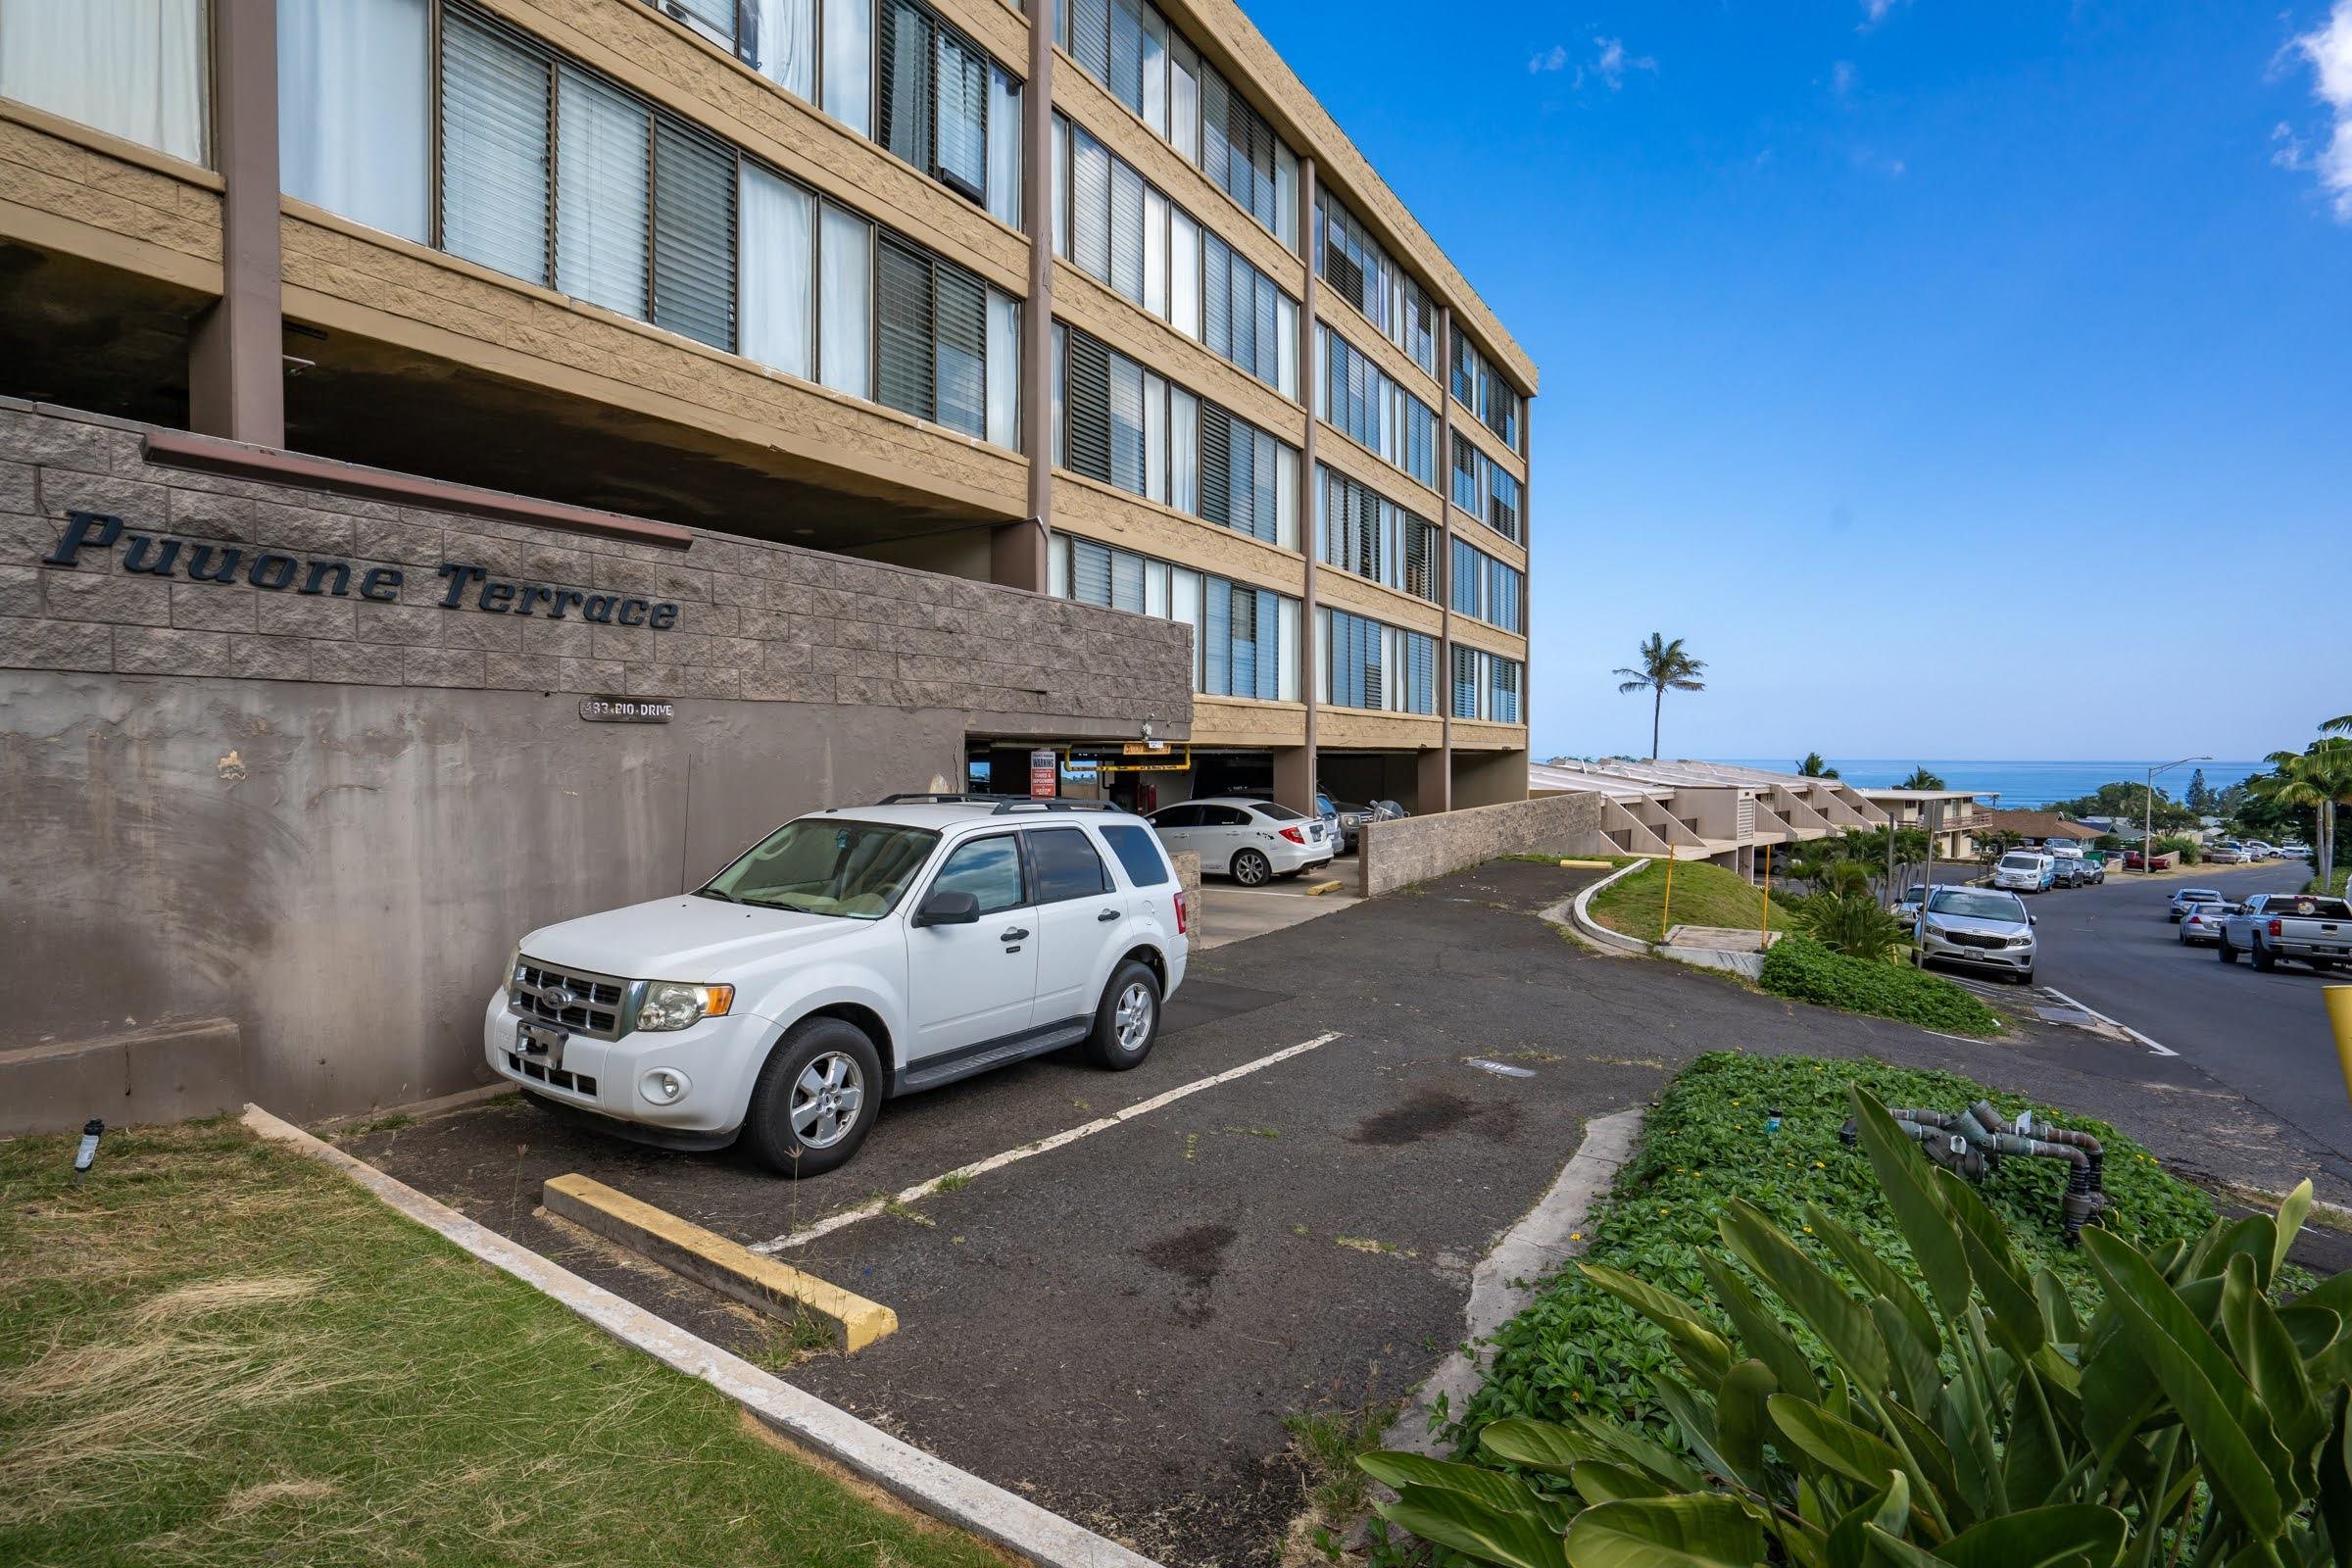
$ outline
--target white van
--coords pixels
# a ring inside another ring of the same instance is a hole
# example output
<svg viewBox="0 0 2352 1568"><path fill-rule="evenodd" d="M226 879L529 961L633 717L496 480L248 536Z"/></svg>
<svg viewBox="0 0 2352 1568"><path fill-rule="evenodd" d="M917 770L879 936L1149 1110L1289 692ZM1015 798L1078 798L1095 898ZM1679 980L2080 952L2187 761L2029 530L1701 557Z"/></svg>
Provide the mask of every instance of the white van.
<svg viewBox="0 0 2352 1568"><path fill-rule="evenodd" d="M2054 884L2056 869L2055 858L2050 855L2039 851L2010 851L2001 857L1994 869L1993 886L1997 889L2019 892L2041 892Z"/></svg>

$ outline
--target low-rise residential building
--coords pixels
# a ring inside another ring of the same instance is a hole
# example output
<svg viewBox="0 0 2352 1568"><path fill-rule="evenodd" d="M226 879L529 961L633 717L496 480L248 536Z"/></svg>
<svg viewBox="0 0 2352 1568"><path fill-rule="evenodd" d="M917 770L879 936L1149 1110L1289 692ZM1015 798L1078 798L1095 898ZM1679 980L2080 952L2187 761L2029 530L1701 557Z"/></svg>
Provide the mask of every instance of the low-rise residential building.
<svg viewBox="0 0 2352 1568"><path fill-rule="evenodd" d="M1978 857L1977 833L1991 803L1998 800L1997 792L1955 790L1875 789L1865 788L1860 793L1883 810L1897 828L1935 831L1934 853L1938 860L1967 860Z"/></svg>
<svg viewBox="0 0 2352 1568"><path fill-rule="evenodd" d="M1530 768L1530 795L1587 792L1603 797L1602 824L1590 853L1655 855L1711 861L1755 877L1784 846L1886 826L1887 814L1861 792L1842 781L1700 761L1609 759L1539 764Z"/></svg>

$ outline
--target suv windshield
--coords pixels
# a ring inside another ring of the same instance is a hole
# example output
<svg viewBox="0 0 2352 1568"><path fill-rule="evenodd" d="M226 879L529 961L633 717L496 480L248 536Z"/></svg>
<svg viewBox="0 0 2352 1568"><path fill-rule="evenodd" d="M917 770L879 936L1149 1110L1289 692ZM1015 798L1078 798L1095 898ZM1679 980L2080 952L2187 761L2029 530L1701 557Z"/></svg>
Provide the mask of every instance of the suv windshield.
<svg viewBox="0 0 2352 1568"><path fill-rule="evenodd" d="M1958 890L1938 890L1927 905L1930 912L1960 917L2026 923L2024 906L2013 895Z"/></svg>
<svg viewBox="0 0 2352 1568"><path fill-rule="evenodd" d="M789 822L711 879L696 896L797 911L870 920L890 913L939 839L934 830L811 816Z"/></svg>

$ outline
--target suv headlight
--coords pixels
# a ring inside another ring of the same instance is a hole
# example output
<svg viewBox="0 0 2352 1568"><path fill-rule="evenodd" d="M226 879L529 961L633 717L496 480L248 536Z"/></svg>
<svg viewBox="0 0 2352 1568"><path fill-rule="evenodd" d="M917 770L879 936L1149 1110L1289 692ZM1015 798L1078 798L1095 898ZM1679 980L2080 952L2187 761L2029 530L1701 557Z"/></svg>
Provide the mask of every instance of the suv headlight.
<svg viewBox="0 0 2352 1568"><path fill-rule="evenodd" d="M731 986L656 981L648 983L638 1010L635 1027L646 1032L665 1032L683 1029L706 1018L728 1014L734 994Z"/></svg>

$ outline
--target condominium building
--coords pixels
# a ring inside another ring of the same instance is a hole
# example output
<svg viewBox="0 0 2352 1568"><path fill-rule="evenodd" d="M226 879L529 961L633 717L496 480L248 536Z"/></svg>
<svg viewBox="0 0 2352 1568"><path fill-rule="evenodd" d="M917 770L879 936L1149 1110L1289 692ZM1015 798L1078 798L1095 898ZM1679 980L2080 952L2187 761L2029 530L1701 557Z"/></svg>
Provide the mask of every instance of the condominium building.
<svg viewBox="0 0 2352 1568"><path fill-rule="evenodd" d="M688 892L783 818L903 790L1062 788L1149 806L1233 787L1400 801L1418 812L1526 794L1529 359L1231 0L0 0L0 814L24 822L0 906L0 1054L101 1037L61 1084L181 1085L173 1113L257 1100L308 1116L453 1092L482 1077L480 1007L517 937L571 914Z"/></svg>
<svg viewBox="0 0 2352 1568"><path fill-rule="evenodd" d="M967 727L967 777L1026 789L1031 751L1058 743L1069 771L1143 804L1242 785L1403 801L1421 811L1525 794L1530 408L1538 376L1524 350L1232 0L0 0L0 394L419 476L1106 606L1193 629L1192 711L1132 714L1166 745L1138 761L1095 735ZM994 665L1018 665L1018 646L973 651ZM920 684L910 665L865 676Z"/></svg>

